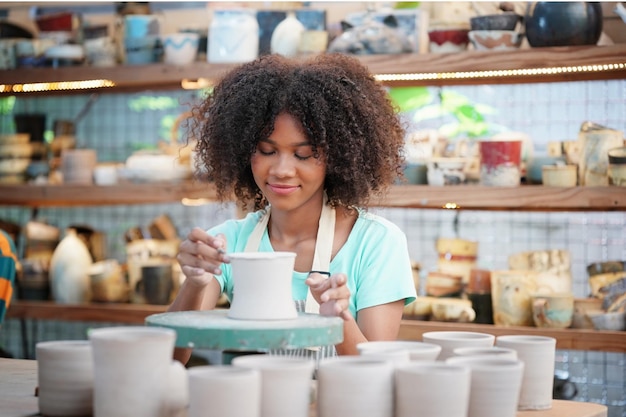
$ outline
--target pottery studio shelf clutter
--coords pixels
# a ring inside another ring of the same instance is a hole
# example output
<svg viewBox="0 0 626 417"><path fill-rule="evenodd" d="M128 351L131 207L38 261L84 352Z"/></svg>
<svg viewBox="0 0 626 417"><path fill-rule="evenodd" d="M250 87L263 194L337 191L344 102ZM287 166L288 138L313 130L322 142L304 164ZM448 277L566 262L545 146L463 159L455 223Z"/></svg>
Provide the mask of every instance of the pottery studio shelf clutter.
<svg viewBox="0 0 626 417"><path fill-rule="evenodd" d="M501 335L513 333L517 334L550 336L557 339L557 349L568 349L589 351L626 352L626 332L620 331L600 331L588 329L544 329L526 326L505 327L486 324L437 322L433 321L402 320L398 339L404 340L421 340L423 333L428 331L453 330L473 331ZM143 324L148 316L164 313L167 306L159 305L120 303L93 303L69 305L58 304L50 301L37 301L17 300L7 312L7 318L26 320L54 320L134 324Z"/></svg>
<svg viewBox="0 0 626 417"><path fill-rule="evenodd" d="M626 44L602 46L573 46L533 48L508 51L469 51L454 53L437 53L421 54L413 53L358 56L383 83L391 86L416 85L436 85L524 83L562 81L623 79L626 75ZM104 92L138 91L148 89L203 88L235 65L203 62L194 62L186 66L174 66L160 63L132 66L119 66L107 68L88 67L44 68L25 68L3 71L0 75L0 95L15 95L14 86L33 83L48 83L96 80L110 80L108 86L99 89ZM65 94L88 91L79 89L56 92ZM27 94L50 94L50 91L35 91Z"/></svg>
<svg viewBox="0 0 626 417"><path fill-rule="evenodd" d="M626 210L626 193L620 192L619 187L603 186L551 187L536 185L524 185L517 187L495 187L476 185L443 186L413 185L397 185L392 187L384 198L373 201L373 205L381 207L437 209L498 210L539 211L619 211ZM146 204L200 200L205 202L216 201L214 186L206 183L183 182L173 183L120 184L109 186L77 185L0 185L0 193L3 205L33 207L56 207L109 205L120 204Z"/></svg>

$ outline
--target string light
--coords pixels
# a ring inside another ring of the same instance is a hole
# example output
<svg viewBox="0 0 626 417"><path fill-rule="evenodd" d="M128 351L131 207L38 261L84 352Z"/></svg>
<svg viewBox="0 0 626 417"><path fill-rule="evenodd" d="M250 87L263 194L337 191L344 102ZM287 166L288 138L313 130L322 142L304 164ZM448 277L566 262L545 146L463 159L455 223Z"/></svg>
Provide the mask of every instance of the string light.
<svg viewBox="0 0 626 417"><path fill-rule="evenodd" d="M114 82L110 80L99 79L97 80L68 81L33 83L15 84L0 84L0 93L27 93L51 91L86 90L86 89L107 88L111 88L117 86Z"/></svg>
<svg viewBox="0 0 626 417"><path fill-rule="evenodd" d="M539 68L528 68L501 70L462 71L434 73L376 74L375 78L381 82L418 81L435 80L455 80L489 78L526 77L565 74L602 72L613 71L626 71L626 61L617 63ZM0 93L28 93L52 91L84 90L102 88L112 88L117 86L114 81L103 79L96 80L68 81L14 84L0 84ZM197 89L206 88L212 85L212 80L204 78L199 78L195 80L181 79L181 88L186 89Z"/></svg>
<svg viewBox="0 0 626 417"><path fill-rule="evenodd" d="M490 78L523 77L546 75L553 75L565 73L583 73L626 70L626 62L596 65L568 66L541 68L528 68L504 70L463 71L457 72L431 73L382 74L374 75L377 80L383 82L438 80L463 79Z"/></svg>

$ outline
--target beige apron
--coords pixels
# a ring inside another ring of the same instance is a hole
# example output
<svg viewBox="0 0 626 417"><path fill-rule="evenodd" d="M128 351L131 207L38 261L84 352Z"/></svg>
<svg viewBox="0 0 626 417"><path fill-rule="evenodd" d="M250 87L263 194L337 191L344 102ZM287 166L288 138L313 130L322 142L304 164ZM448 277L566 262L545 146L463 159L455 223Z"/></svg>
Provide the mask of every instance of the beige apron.
<svg viewBox="0 0 626 417"><path fill-rule="evenodd" d="M325 193L318 228L312 270L318 272L329 273L330 269L330 263L334 238L335 218L335 209L328 204L327 197ZM316 369L321 359L328 357L336 356L336 351L334 345L313 347L310 348L270 350L268 354L297 357L306 357L316 361ZM259 250L260 243L269 221L271 211L271 207L268 206L265 213L253 230L244 249L245 252L254 252ZM308 290L306 300L295 301L298 312L319 313L319 305Z"/></svg>
<svg viewBox="0 0 626 417"><path fill-rule="evenodd" d="M335 209L327 204L327 197L324 193L324 200L319 222L314 255L312 267L312 271L328 273L330 269L330 263L334 238L335 218ZM269 220L271 211L271 207L268 206L265 213L253 230L244 249L245 252L253 252L258 251L262 237L267 227ZM305 312L310 313L319 313L319 305L308 290L305 306Z"/></svg>

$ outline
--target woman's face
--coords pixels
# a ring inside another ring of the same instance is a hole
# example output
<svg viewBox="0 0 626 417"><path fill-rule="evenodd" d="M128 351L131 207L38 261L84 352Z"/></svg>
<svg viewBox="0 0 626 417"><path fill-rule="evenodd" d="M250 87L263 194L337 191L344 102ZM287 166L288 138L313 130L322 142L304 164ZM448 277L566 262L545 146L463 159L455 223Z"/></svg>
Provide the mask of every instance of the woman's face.
<svg viewBox="0 0 626 417"><path fill-rule="evenodd" d="M281 113L275 120L274 130L267 140L261 140L251 158L251 168L256 183L274 209L283 210L292 210L300 207L309 202L317 204L322 200L326 166L323 154L316 158L311 145L303 133L299 121L285 113Z"/></svg>

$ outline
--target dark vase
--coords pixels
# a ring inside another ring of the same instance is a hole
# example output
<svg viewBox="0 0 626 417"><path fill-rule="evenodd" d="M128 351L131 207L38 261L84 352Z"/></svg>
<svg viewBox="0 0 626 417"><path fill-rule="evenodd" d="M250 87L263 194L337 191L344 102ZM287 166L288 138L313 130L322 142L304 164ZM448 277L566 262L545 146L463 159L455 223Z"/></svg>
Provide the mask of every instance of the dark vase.
<svg viewBox="0 0 626 417"><path fill-rule="evenodd" d="M534 47L557 46L596 45L602 32L602 9L600 3L594 2L556 2L548 1L529 3L526 10L525 21L526 36L530 45Z"/></svg>

